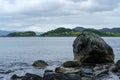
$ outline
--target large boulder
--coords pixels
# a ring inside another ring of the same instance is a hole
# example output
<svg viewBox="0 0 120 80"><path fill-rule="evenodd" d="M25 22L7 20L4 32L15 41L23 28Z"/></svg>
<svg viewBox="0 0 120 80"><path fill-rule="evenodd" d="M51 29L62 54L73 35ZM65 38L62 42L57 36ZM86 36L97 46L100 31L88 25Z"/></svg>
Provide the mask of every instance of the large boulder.
<svg viewBox="0 0 120 80"><path fill-rule="evenodd" d="M112 48L99 36L93 33L89 33L85 32L81 34L74 40L73 46L74 58L83 63L93 63L97 64L102 63L109 63L114 62L114 54Z"/></svg>

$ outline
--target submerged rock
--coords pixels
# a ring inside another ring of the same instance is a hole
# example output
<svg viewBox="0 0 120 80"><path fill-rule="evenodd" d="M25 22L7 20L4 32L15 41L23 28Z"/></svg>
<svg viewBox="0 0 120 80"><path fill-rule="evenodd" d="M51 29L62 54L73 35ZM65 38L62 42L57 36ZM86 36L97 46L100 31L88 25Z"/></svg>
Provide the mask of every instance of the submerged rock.
<svg viewBox="0 0 120 80"><path fill-rule="evenodd" d="M24 77L23 76L22 80L43 80L42 77L39 76L34 74L28 73L26 73Z"/></svg>
<svg viewBox="0 0 120 80"><path fill-rule="evenodd" d="M0 71L1 74L8 74L15 71L10 70L6 70L8 71Z"/></svg>
<svg viewBox="0 0 120 80"><path fill-rule="evenodd" d="M102 69L104 70L99 70L94 73L96 77L97 76L106 75L107 74L108 75L109 70L107 69Z"/></svg>
<svg viewBox="0 0 120 80"><path fill-rule="evenodd" d="M63 63L63 67L79 67L80 66L80 62L78 61L67 61Z"/></svg>
<svg viewBox="0 0 120 80"><path fill-rule="evenodd" d="M38 60L36 61L32 64L32 65L36 67L47 66L49 65L44 61L42 60Z"/></svg>
<svg viewBox="0 0 120 80"><path fill-rule="evenodd" d="M120 60L118 60L114 66L112 68L112 72L116 73L119 72L120 74Z"/></svg>
<svg viewBox="0 0 120 80"><path fill-rule="evenodd" d="M115 65L116 67L116 68L120 69L120 60L118 60Z"/></svg>
<svg viewBox="0 0 120 80"><path fill-rule="evenodd" d="M98 63L96 64L103 63L109 63L114 62L114 54L112 48L101 38L99 38L101 37L97 35L92 33L83 33L77 37L74 42L73 45L74 58L83 63L96 63L94 64Z"/></svg>
<svg viewBox="0 0 120 80"><path fill-rule="evenodd" d="M43 72L54 72L54 71L50 69L47 69Z"/></svg>
<svg viewBox="0 0 120 80"><path fill-rule="evenodd" d="M65 73L66 71L66 69L59 67L58 66L55 70L56 73Z"/></svg>
<svg viewBox="0 0 120 80"><path fill-rule="evenodd" d="M45 73L43 80L81 80L81 77L79 75L75 74L72 75L72 74L58 73Z"/></svg>
<svg viewBox="0 0 120 80"><path fill-rule="evenodd" d="M13 80L43 80L42 77L39 76L35 74L27 73L26 72L25 76L19 76L15 74L10 78Z"/></svg>
<svg viewBox="0 0 120 80"><path fill-rule="evenodd" d="M80 69L76 69L72 68L71 69L67 68L57 67L55 70L56 73L60 73L71 74L79 74L80 73Z"/></svg>
<svg viewBox="0 0 120 80"><path fill-rule="evenodd" d="M23 77L24 76L19 76L15 74L11 76L11 79L13 80L22 79Z"/></svg>

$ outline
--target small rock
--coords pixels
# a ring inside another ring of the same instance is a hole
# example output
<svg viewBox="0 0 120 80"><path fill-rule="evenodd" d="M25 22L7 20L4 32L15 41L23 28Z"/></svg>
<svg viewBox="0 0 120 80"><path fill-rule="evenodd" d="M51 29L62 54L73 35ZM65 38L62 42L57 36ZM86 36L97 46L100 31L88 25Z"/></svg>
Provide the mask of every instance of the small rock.
<svg viewBox="0 0 120 80"><path fill-rule="evenodd" d="M113 70L111 71L115 73L120 72L120 60L118 60L114 66L113 65L111 70Z"/></svg>
<svg viewBox="0 0 120 80"><path fill-rule="evenodd" d="M104 69L101 67L94 67L93 70L95 71Z"/></svg>
<svg viewBox="0 0 120 80"><path fill-rule="evenodd" d="M56 73L63 73L67 70L66 69L59 67L58 66L55 70Z"/></svg>
<svg viewBox="0 0 120 80"><path fill-rule="evenodd" d="M111 71L114 73L118 72L118 69L115 67L113 67Z"/></svg>
<svg viewBox="0 0 120 80"><path fill-rule="evenodd" d="M120 60L118 60L115 65L116 67L116 68L120 69Z"/></svg>
<svg viewBox="0 0 120 80"><path fill-rule="evenodd" d="M16 80L17 79L21 79L22 77L23 76L19 76L15 74L13 75L12 75L11 79Z"/></svg>
<svg viewBox="0 0 120 80"><path fill-rule="evenodd" d="M32 65L36 67L47 66L49 65L44 61L42 60L38 60L36 61L32 64Z"/></svg>
<svg viewBox="0 0 120 80"><path fill-rule="evenodd" d="M67 61L63 63L63 66L66 67L79 67L80 66L80 62L78 61Z"/></svg>
<svg viewBox="0 0 120 80"><path fill-rule="evenodd" d="M80 69L73 69L65 68L57 67L55 70L56 73L60 73L71 74L80 74Z"/></svg>
<svg viewBox="0 0 120 80"><path fill-rule="evenodd" d="M81 77L79 75L75 74L72 75L71 73L71 75L62 73L45 73L44 76L43 80L81 80Z"/></svg>
<svg viewBox="0 0 120 80"><path fill-rule="evenodd" d="M80 69L75 69L77 70L70 70L64 72L67 74L81 74L81 73Z"/></svg>
<svg viewBox="0 0 120 80"><path fill-rule="evenodd" d="M105 69L104 69L102 70L101 70L94 72L95 76L100 76L101 75L108 74L109 70Z"/></svg>
<svg viewBox="0 0 120 80"><path fill-rule="evenodd" d="M26 73L24 77L23 76L22 80L43 80L42 77L39 76L34 74L28 73Z"/></svg>
<svg viewBox="0 0 120 80"><path fill-rule="evenodd" d="M8 74L15 71L10 70L6 70L8 71L0 71L1 74Z"/></svg>
<svg viewBox="0 0 120 80"><path fill-rule="evenodd" d="M53 72L53 70L47 69L43 72Z"/></svg>

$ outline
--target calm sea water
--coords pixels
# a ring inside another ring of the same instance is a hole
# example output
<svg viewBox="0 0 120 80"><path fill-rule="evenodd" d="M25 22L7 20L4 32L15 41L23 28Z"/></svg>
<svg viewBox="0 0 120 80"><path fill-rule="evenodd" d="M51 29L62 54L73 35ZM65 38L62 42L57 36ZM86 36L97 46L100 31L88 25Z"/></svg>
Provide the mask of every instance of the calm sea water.
<svg viewBox="0 0 120 80"><path fill-rule="evenodd" d="M58 66L63 62L67 60L73 60L73 56L72 45L75 38L76 37L0 37L0 76L0 80L9 80L9 77L14 74L23 75L28 72L30 73L34 73L40 75L42 75L43 72L46 68L53 69L57 66ZM120 58L120 37L104 37L103 39L113 48L115 55L115 61L119 60ZM35 60L39 60L38 59L47 61L48 62L50 66L45 68L40 68L39 69L31 66L31 65ZM13 71L12 72L8 74L2 74L1 72L5 72L9 70Z"/></svg>

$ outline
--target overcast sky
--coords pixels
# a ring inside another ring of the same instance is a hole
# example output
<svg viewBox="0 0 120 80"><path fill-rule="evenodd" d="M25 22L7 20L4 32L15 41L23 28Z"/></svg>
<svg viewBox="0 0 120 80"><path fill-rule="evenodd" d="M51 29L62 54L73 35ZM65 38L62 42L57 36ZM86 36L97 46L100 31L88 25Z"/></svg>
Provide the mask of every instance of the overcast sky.
<svg viewBox="0 0 120 80"><path fill-rule="evenodd" d="M8 30L27 31L29 30L42 32L57 28L57 27L61 27L72 28L78 26L89 28L95 28L99 29L105 27L109 28L116 27L120 27L120 0L0 0L0 30Z"/></svg>

